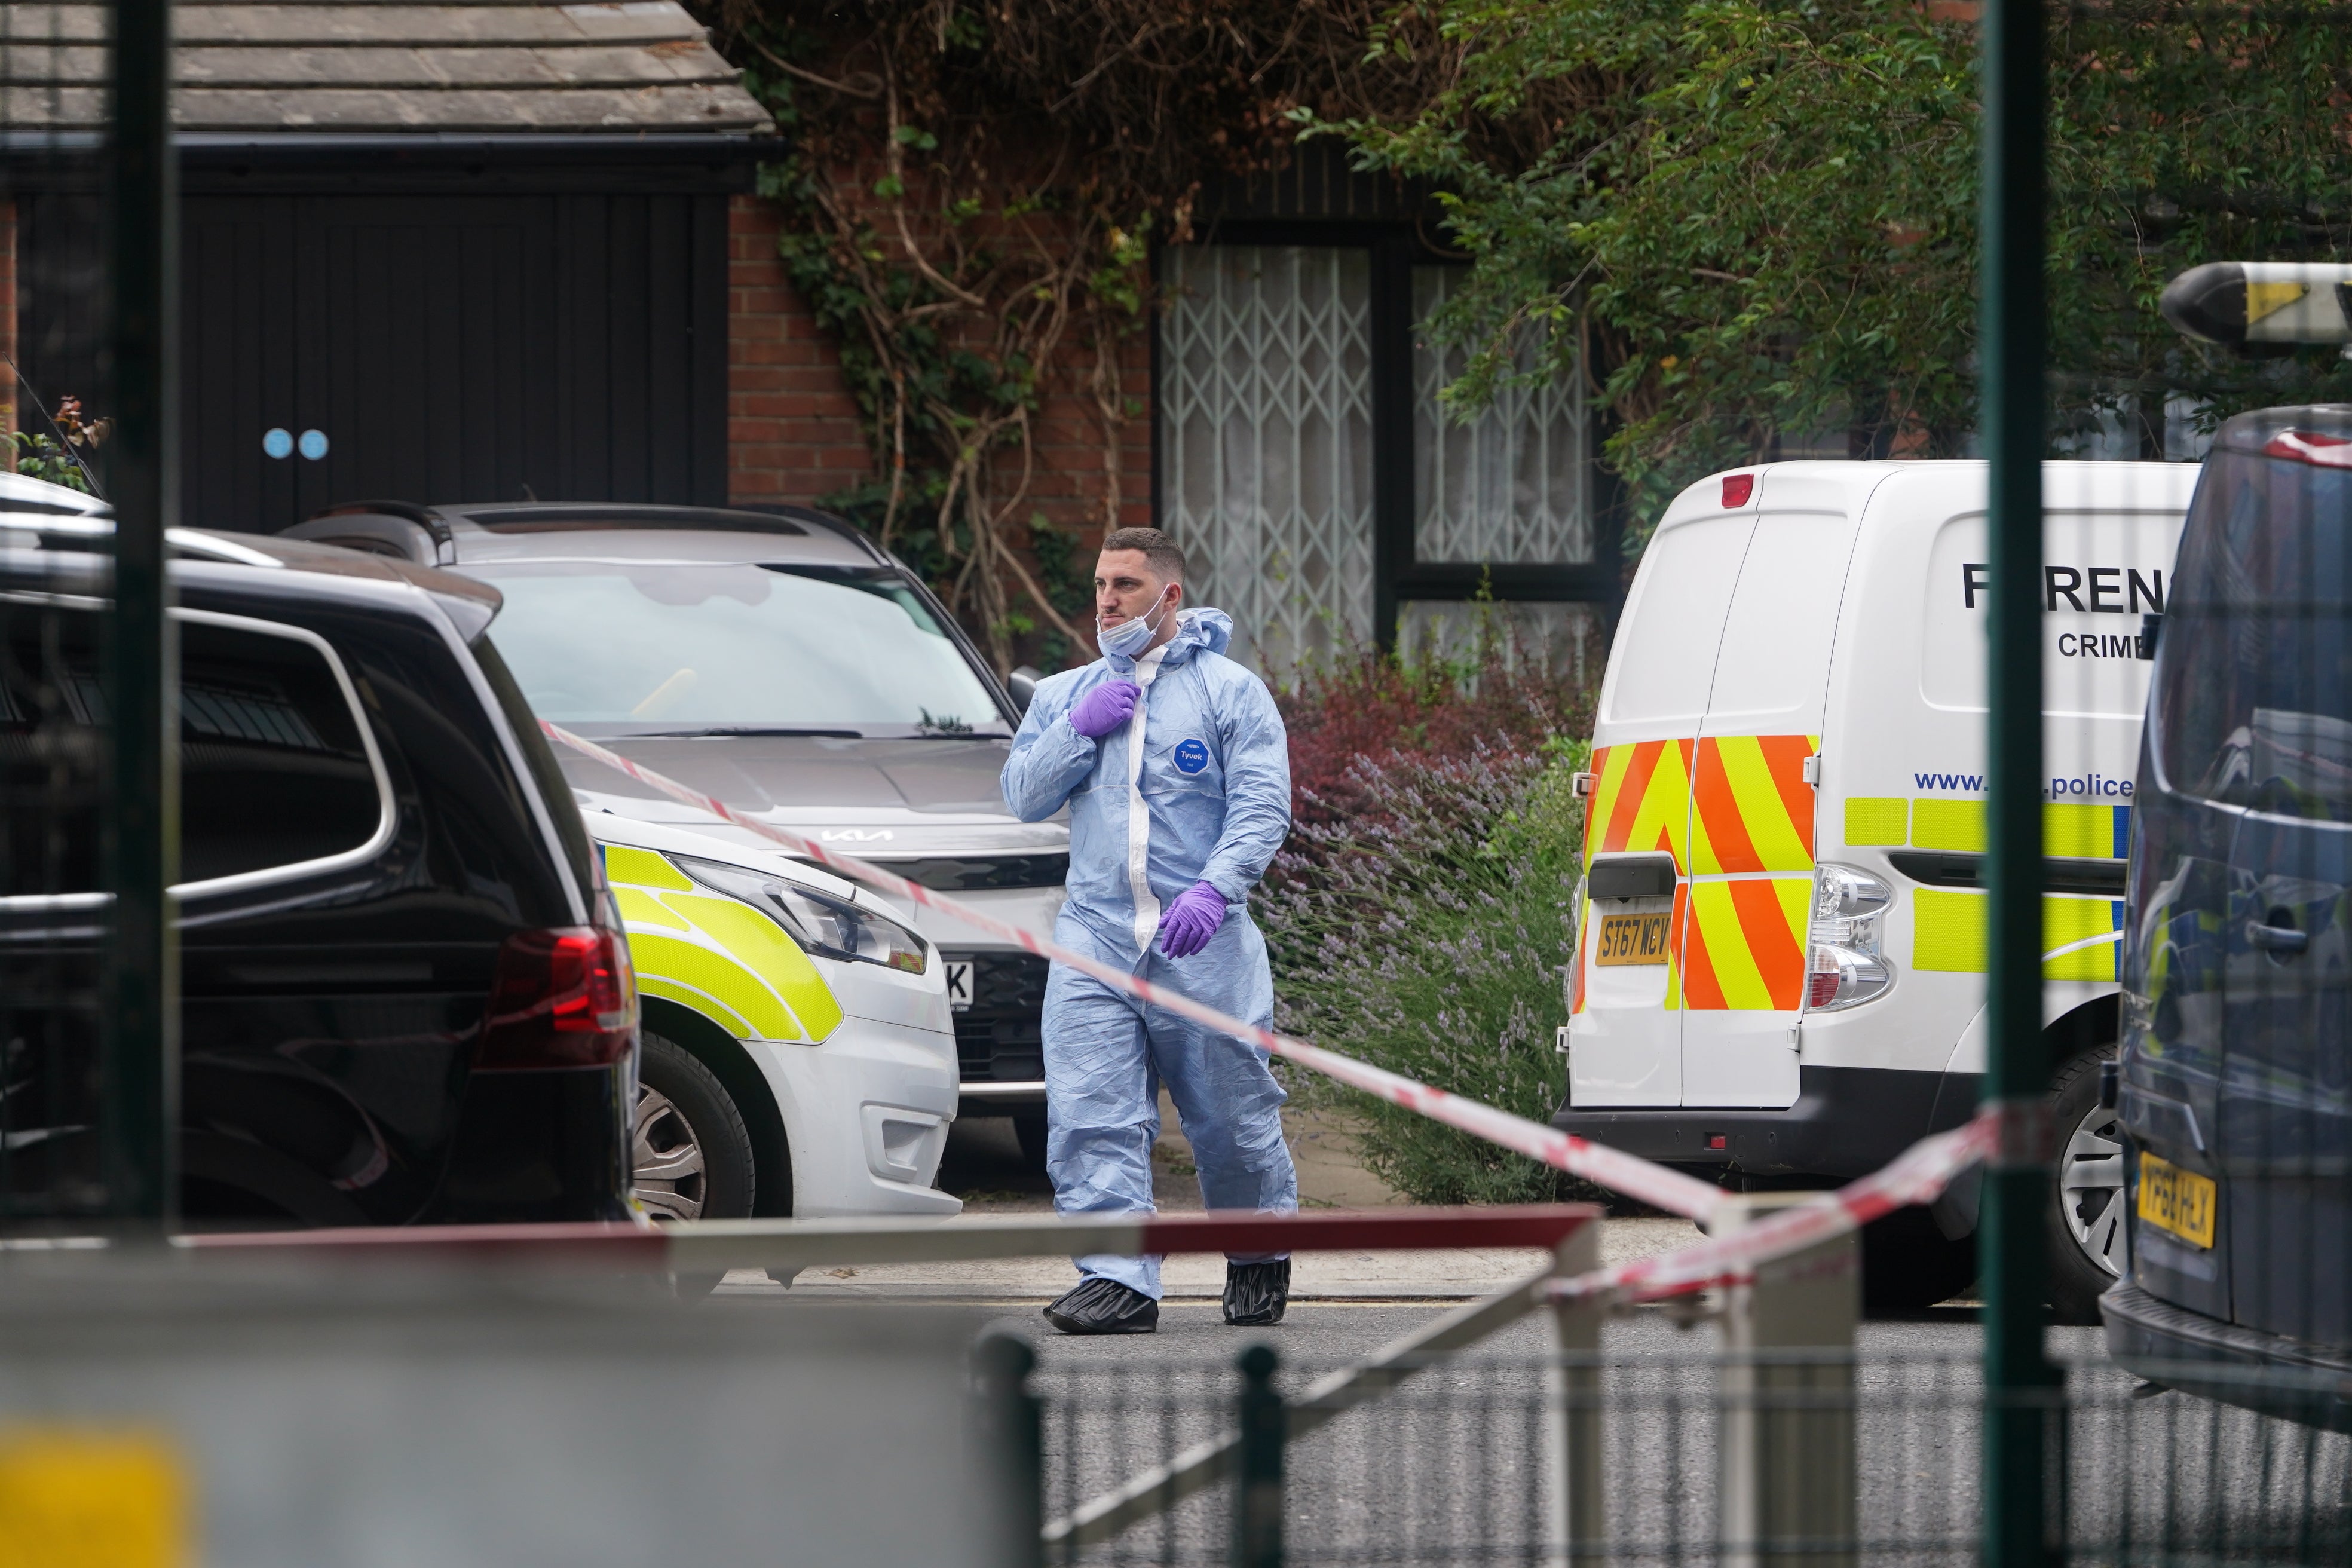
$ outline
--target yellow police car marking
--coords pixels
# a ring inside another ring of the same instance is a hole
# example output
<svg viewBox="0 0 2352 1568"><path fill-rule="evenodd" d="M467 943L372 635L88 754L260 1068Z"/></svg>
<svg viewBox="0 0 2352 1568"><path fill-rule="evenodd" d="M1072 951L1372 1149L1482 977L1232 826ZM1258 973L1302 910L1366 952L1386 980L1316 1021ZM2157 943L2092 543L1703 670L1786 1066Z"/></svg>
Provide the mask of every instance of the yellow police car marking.
<svg viewBox="0 0 2352 1568"><path fill-rule="evenodd" d="M805 1037L787 1007L760 976L723 951L664 935L631 932L632 958L642 972L655 978L667 978L716 997L750 1025L752 1037L793 1042Z"/></svg>
<svg viewBox="0 0 2352 1568"><path fill-rule="evenodd" d="M742 903L717 897L674 895L664 901L670 908L684 913L732 953L751 965L797 1015L812 1038L823 1038L837 1026L844 1016L814 964L776 923Z"/></svg>
<svg viewBox="0 0 2352 1568"><path fill-rule="evenodd" d="M1911 842L1917 847L1961 852L1983 852L1987 847L1985 803L1980 800L1923 798L1913 801Z"/></svg>
<svg viewBox="0 0 2352 1568"><path fill-rule="evenodd" d="M750 1024L707 993L666 979L640 974L636 980L641 995L660 996L699 1012L739 1039L757 1037L758 1032Z"/></svg>
<svg viewBox="0 0 2352 1568"><path fill-rule="evenodd" d="M689 931L693 927L685 918L667 910L655 896L635 888L616 887L614 890L615 900L626 927L633 930L642 925Z"/></svg>
<svg viewBox="0 0 2352 1568"><path fill-rule="evenodd" d="M1852 796L1845 803L1843 837L1846 843L1854 846L1902 846L1908 841L1910 802L1901 797L1870 797Z"/></svg>
<svg viewBox="0 0 2352 1568"><path fill-rule="evenodd" d="M696 886L663 856L653 851L629 846L604 846L604 861L609 881L667 890L693 891Z"/></svg>
<svg viewBox="0 0 2352 1568"><path fill-rule="evenodd" d="M181 1458L168 1442L153 1435L20 1429L0 1436L0 1568L178 1568L193 1560L190 1486Z"/></svg>
<svg viewBox="0 0 2352 1568"><path fill-rule="evenodd" d="M606 870L627 932L641 992L699 1010L738 1038L821 1042L837 1029L845 1016L817 968L777 922L739 900L703 892L659 854L627 847L605 847Z"/></svg>
<svg viewBox="0 0 2352 1568"><path fill-rule="evenodd" d="M2045 894L2042 902L2043 979L2114 982L2122 920L2119 900ZM1989 972L1988 894L1971 890L1917 889L1913 891L1913 968L1924 972L1983 973Z"/></svg>

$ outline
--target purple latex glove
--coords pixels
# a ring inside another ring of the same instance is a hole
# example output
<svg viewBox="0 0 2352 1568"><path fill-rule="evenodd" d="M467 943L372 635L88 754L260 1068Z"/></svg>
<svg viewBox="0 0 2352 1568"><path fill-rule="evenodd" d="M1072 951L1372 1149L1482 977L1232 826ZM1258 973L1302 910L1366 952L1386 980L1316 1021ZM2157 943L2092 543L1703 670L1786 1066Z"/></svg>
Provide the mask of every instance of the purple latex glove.
<svg viewBox="0 0 2352 1568"><path fill-rule="evenodd" d="M1220 925L1227 910L1227 900L1213 887L1204 880L1178 895L1163 915L1159 926L1161 953L1171 958L1186 958L1205 947Z"/></svg>
<svg viewBox="0 0 2352 1568"><path fill-rule="evenodd" d="M1129 723L1141 689L1132 681L1116 680L1096 687L1076 702L1067 717L1074 730L1087 738L1098 740Z"/></svg>

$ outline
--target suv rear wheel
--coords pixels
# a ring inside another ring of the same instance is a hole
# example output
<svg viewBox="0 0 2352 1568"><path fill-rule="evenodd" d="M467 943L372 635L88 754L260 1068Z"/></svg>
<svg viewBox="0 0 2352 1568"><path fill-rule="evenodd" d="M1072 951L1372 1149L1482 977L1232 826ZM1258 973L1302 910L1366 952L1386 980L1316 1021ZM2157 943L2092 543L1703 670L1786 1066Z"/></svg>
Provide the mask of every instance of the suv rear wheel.
<svg viewBox="0 0 2352 1568"><path fill-rule="evenodd" d="M2098 1104L2101 1064L2116 1058L2117 1045L2109 1041L2083 1051L2062 1068L2052 1084L2052 1120L2060 1141L2053 1202L2049 1215L2053 1315L2060 1323L2097 1324L2097 1298L2119 1278L2125 1259L2122 1136L2117 1111Z"/></svg>
<svg viewBox="0 0 2352 1568"><path fill-rule="evenodd" d="M683 1047L657 1034L642 1034L638 1099L633 1113L633 1196L656 1221L746 1217L751 1215L756 1188L754 1149L743 1118L716 1075Z"/></svg>

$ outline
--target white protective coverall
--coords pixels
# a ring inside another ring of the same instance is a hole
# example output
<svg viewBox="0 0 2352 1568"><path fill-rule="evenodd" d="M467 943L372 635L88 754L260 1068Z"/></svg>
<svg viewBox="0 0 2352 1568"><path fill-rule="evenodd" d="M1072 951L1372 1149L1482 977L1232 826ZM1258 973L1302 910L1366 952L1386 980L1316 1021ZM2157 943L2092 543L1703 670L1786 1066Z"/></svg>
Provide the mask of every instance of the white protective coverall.
<svg viewBox="0 0 2352 1568"><path fill-rule="evenodd" d="M1271 695L1258 677L1223 656L1233 624L1220 609L1182 610L1175 637L1137 660L1108 657L1041 682L1013 742L1001 782L1006 804L1023 821L1043 821L1067 804L1072 835L1067 898L1055 929L1058 942L1248 1022L1271 1025L1274 995L1265 946L1245 900L1288 833L1290 789L1286 729ZM1193 1152L1205 1206L1285 1214L1297 1210L1297 1180L1277 1113L1286 1096L1269 1071L1265 1049L1151 1008L1058 963L1049 973L1042 1025L1048 1103L1048 1167L1061 1214L1150 1212L1154 1208L1150 1150L1160 1130L1156 1090L1164 1081ZM1227 913L1204 949L1181 960L1163 956L1153 939L1167 902L1204 879L1227 900ZM1077 733L1066 715L1095 687L1122 679L1144 687L1127 726L1097 741ZM1157 1300L1160 1294L1159 1259L1092 1256L1079 1259L1081 1274L1108 1277Z"/></svg>

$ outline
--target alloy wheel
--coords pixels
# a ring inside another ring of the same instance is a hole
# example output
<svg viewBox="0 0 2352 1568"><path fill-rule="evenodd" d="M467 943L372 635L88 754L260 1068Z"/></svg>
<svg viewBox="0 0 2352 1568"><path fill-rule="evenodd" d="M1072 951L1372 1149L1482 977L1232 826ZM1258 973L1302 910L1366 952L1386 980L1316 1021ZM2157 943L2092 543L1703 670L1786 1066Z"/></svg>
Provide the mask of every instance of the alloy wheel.
<svg viewBox="0 0 2352 1568"><path fill-rule="evenodd" d="M650 1088L641 1088L633 1120L633 1195L650 1216L657 1220L693 1220L702 1214L705 1192L704 1155L692 1126L667 1097Z"/></svg>
<svg viewBox="0 0 2352 1568"><path fill-rule="evenodd" d="M2118 1111L2094 1104L2072 1131L2063 1152L2057 1174L2059 1207L2070 1233L2087 1258L2110 1277L2121 1276L2124 1259L2123 1150Z"/></svg>

